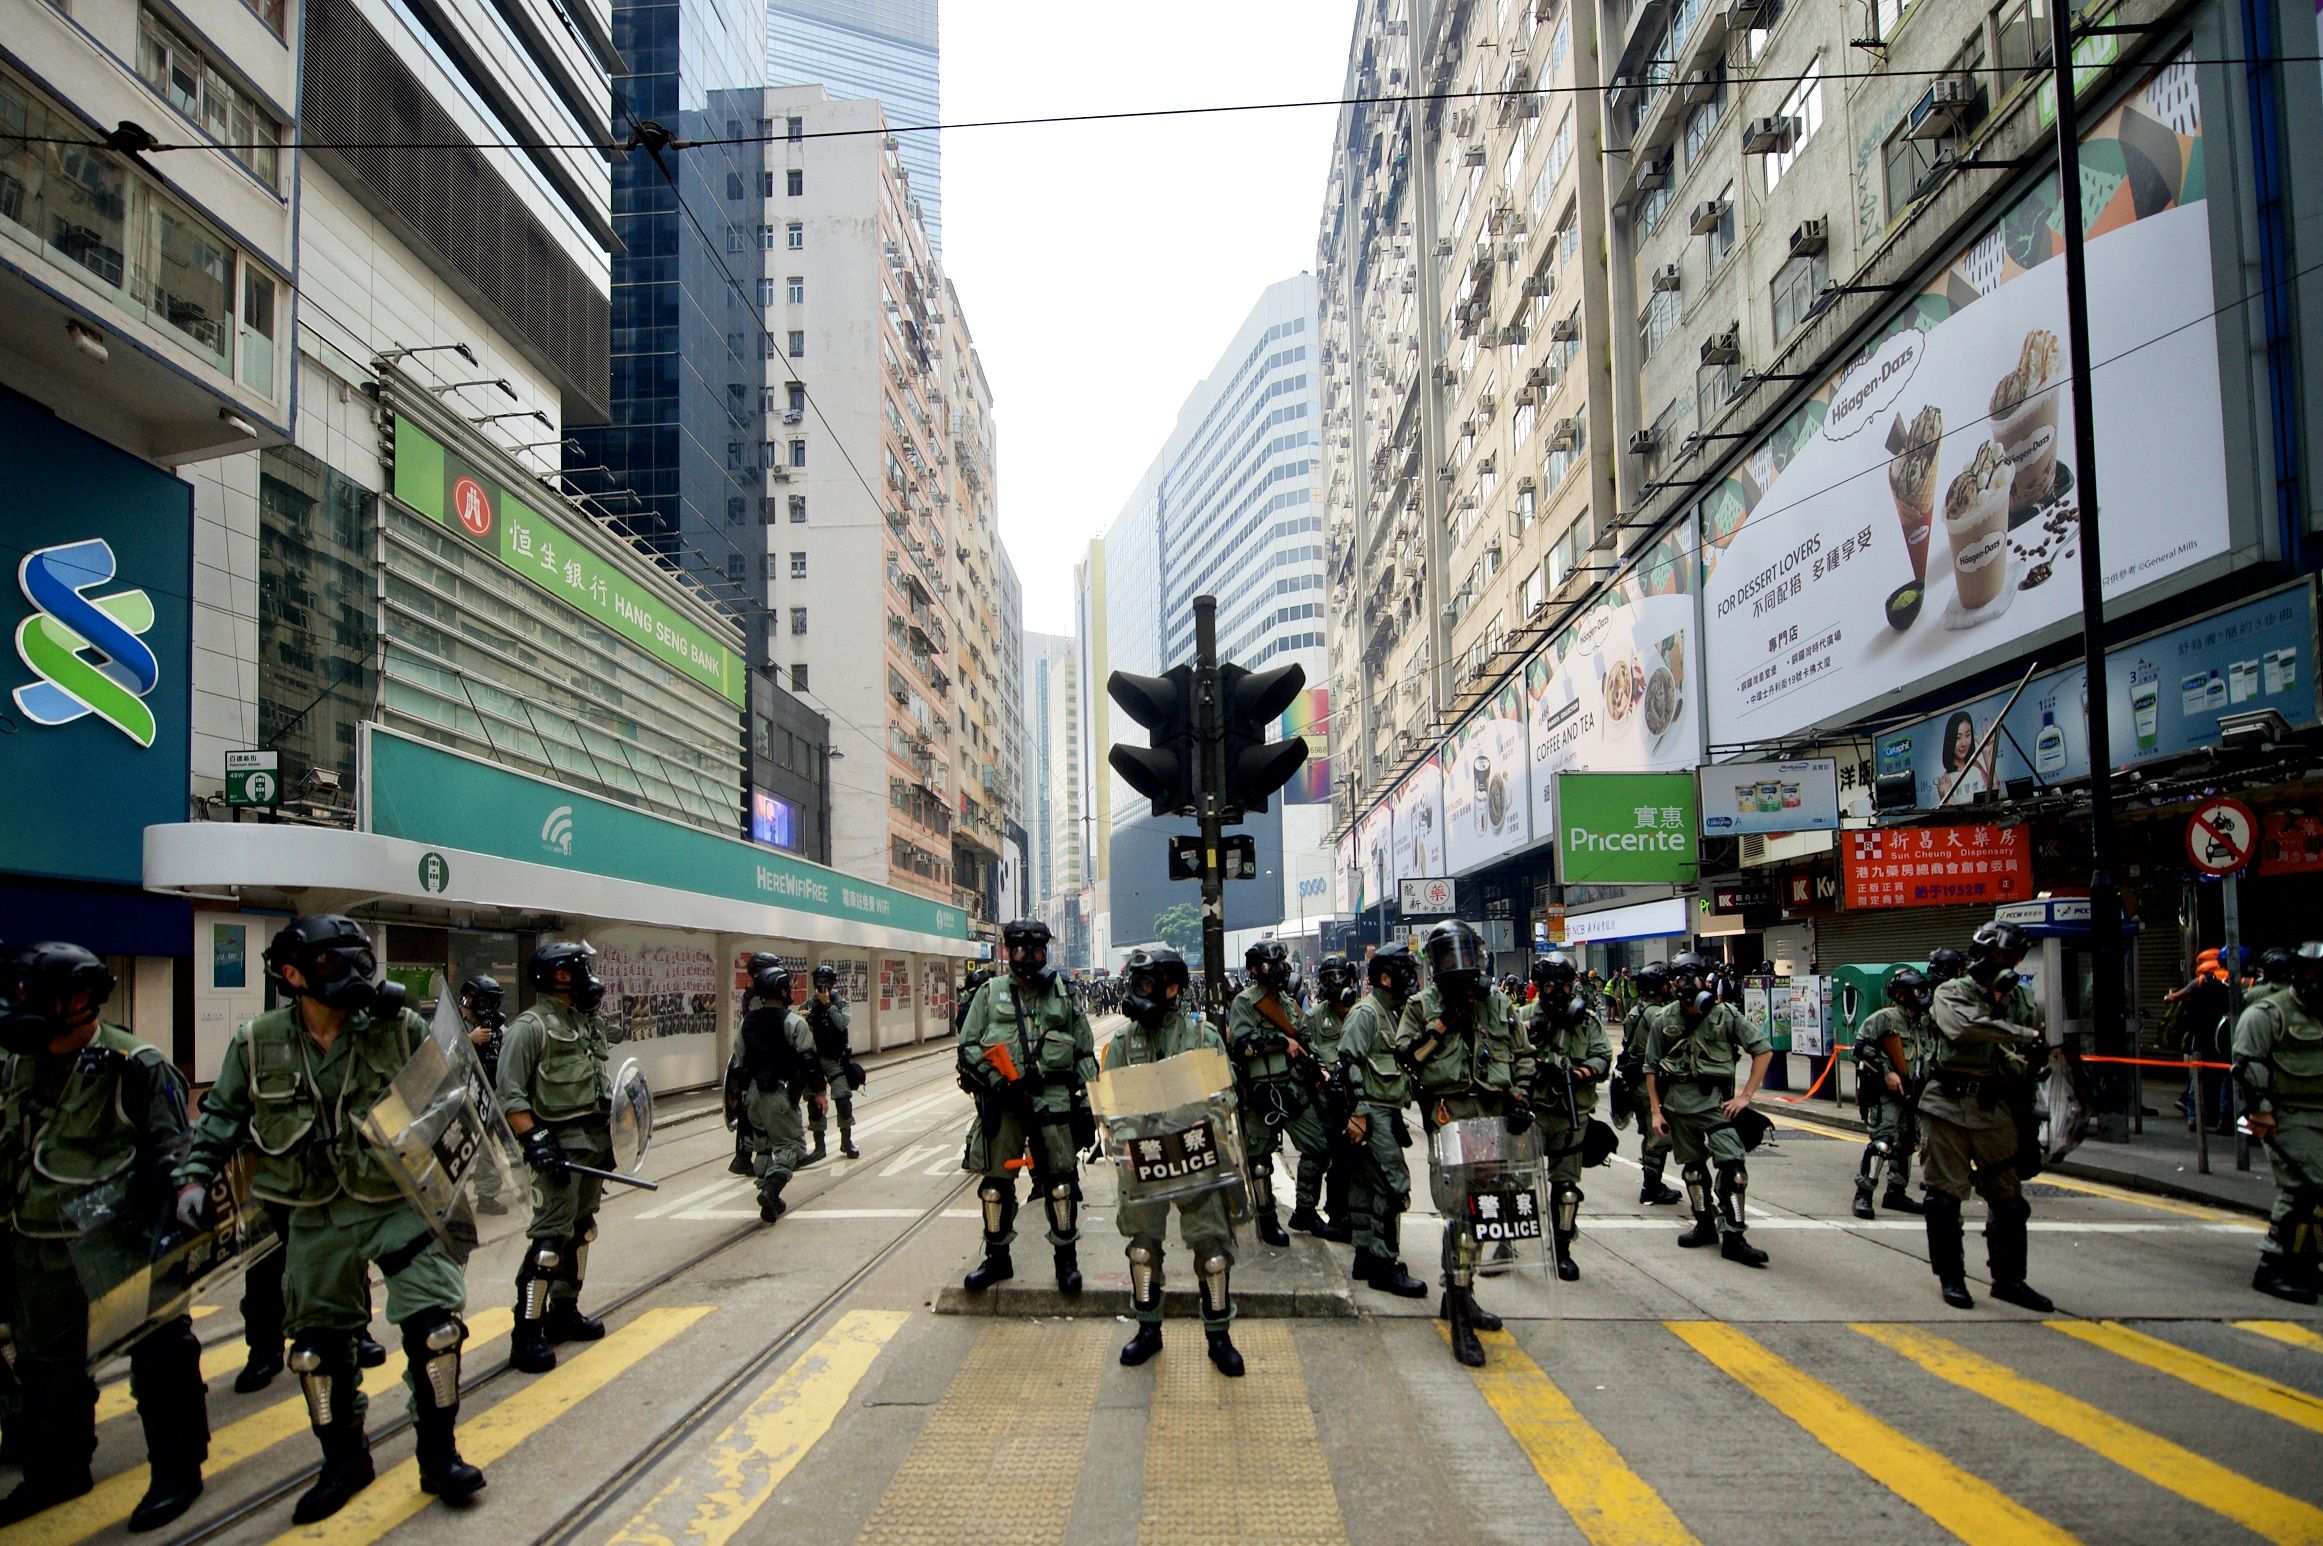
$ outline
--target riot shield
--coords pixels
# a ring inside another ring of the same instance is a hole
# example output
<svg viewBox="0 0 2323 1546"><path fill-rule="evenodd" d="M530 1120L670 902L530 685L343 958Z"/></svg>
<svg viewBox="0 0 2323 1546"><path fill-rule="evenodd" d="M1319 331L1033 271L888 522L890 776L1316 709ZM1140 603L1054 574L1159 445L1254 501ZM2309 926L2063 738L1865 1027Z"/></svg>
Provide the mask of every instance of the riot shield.
<svg viewBox="0 0 2323 1546"><path fill-rule="evenodd" d="M645 1076L636 1058L625 1059L611 1075L610 1129L615 1169L633 1175L637 1173L649 1148L653 1129L653 1096Z"/></svg>
<svg viewBox="0 0 2323 1546"><path fill-rule="evenodd" d="M1120 1201L1184 1204L1214 1192L1224 1194L1230 1217L1239 1223L1251 1217L1231 1062L1220 1049L1204 1047L1156 1062L1105 1070L1091 1088L1091 1102L1105 1125L1107 1151L1115 1158Z"/></svg>
<svg viewBox="0 0 2323 1546"><path fill-rule="evenodd" d="M205 1227L190 1230L176 1218L173 1198L139 1196L140 1189L118 1179L93 1185L66 1207L67 1216L86 1232L68 1246L88 1307L87 1353L91 1368L120 1353L154 1327L187 1312L195 1297L219 1295L253 1264L283 1244L264 1207L249 1195L255 1157L244 1153L211 1181Z"/></svg>
<svg viewBox="0 0 2323 1546"><path fill-rule="evenodd" d="M523 1225L527 1183L521 1147L508 1126L472 1046L455 1016L448 1025L439 1011L437 1022L363 1119L361 1128L404 1194L455 1258L463 1261L478 1245L508 1237Z"/></svg>
<svg viewBox="0 0 2323 1546"><path fill-rule="evenodd" d="M1431 1136L1431 1186L1434 1200L1449 1229L1457 1219L1465 1219L1473 1230L1483 1257L1502 1268L1546 1269L1550 1264L1539 1130L1536 1126L1520 1136L1509 1135L1502 1117L1490 1116L1440 1122Z"/></svg>

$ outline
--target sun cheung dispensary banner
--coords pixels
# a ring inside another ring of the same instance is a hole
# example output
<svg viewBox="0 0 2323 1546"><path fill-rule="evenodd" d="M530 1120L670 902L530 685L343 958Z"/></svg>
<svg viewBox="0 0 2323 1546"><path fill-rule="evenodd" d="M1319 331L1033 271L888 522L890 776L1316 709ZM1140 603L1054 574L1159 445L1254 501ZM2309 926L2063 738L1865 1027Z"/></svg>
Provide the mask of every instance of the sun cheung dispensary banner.
<svg viewBox="0 0 2323 1546"><path fill-rule="evenodd" d="M2077 571L2082 500L2075 484L2058 185L2054 175L2034 187L1927 284L1886 330L1763 443L1701 504L1704 638L1712 742L1756 742L1842 719L1884 693L1961 670L2080 610ZM2121 597L2229 544L2202 127L2193 65L2184 57L2158 72L2085 138L2082 156L2107 598Z"/></svg>

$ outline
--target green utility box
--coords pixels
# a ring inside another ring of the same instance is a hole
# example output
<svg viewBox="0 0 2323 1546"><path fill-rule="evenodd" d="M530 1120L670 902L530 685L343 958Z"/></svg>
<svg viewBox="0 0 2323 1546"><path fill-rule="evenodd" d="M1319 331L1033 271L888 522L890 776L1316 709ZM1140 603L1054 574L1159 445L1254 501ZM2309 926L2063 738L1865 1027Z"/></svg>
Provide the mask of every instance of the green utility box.
<svg viewBox="0 0 2323 1546"><path fill-rule="evenodd" d="M1925 970L1925 963L1898 962L1887 964L1855 964L1839 966L1830 973L1833 986L1833 1047L1851 1047L1862 1024L1877 1010L1887 1004L1886 988L1891 976L1907 967Z"/></svg>

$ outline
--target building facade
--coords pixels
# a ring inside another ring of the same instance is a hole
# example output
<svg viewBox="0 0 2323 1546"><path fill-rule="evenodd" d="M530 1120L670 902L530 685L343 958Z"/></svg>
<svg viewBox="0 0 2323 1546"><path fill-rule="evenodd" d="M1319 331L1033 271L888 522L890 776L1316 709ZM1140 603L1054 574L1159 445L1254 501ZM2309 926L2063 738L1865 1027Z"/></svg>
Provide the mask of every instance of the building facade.
<svg viewBox="0 0 2323 1546"><path fill-rule="evenodd" d="M1028 888L1036 916L1043 918L1061 940L1080 905L1083 790L1080 735L1079 648L1074 638L1030 632L1025 633L1024 709L1027 785L1025 828L1028 842Z"/></svg>
<svg viewBox="0 0 2323 1546"><path fill-rule="evenodd" d="M908 193L927 232L931 251L941 257L941 136L931 127L941 122L940 59L940 0L768 0L766 7L766 84L821 84L832 98L879 100L888 123L898 128L899 151Z"/></svg>

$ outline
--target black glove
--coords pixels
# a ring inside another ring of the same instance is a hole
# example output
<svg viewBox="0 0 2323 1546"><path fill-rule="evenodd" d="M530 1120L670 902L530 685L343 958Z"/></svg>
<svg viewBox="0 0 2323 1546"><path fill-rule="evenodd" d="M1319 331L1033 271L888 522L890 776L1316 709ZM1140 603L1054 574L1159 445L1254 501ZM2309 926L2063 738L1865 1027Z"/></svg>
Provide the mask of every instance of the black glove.
<svg viewBox="0 0 2323 1546"><path fill-rule="evenodd" d="M1534 1126L1535 1114L1530 1103L1522 1099L1514 1099L1509 1102L1504 1115L1505 1131L1511 1136L1522 1136Z"/></svg>
<svg viewBox="0 0 2323 1546"><path fill-rule="evenodd" d="M562 1152L553 1133L544 1126L536 1124L521 1135L520 1139L527 1164L544 1176L559 1177L569 1173L569 1162Z"/></svg>

